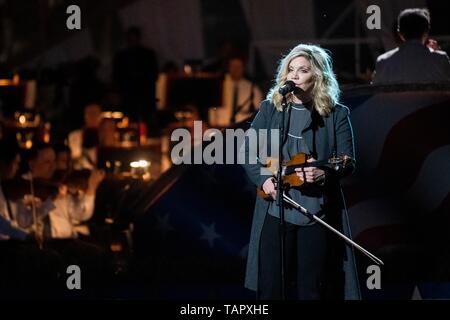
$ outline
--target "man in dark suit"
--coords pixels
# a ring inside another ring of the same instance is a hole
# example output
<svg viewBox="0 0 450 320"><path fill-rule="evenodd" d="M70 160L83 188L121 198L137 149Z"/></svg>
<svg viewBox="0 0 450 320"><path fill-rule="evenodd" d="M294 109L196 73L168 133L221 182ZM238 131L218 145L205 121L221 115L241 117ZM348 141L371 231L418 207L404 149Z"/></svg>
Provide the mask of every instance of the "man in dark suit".
<svg viewBox="0 0 450 320"><path fill-rule="evenodd" d="M428 37L430 28L430 15L427 9L412 8L403 10L398 17L398 29L399 37L403 42L400 46L381 55L377 59L373 84L401 83L440 82L450 81L450 63L449 58L445 52L433 49L433 46L427 46Z"/></svg>

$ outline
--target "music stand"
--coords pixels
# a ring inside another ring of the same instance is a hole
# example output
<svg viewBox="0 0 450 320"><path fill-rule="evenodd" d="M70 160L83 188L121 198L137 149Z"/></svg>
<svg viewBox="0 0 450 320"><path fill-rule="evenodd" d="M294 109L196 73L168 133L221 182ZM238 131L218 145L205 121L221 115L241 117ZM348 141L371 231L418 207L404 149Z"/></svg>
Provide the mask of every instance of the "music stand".
<svg viewBox="0 0 450 320"><path fill-rule="evenodd" d="M220 75L207 73L197 73L199 74L175 76L169 77L167 83L167 106L173 110L177 110L185 108L188 106L195 106L198 110L201 120L207 121L208 117L208 108L221 105L222 101L222 78Z"/></svg>

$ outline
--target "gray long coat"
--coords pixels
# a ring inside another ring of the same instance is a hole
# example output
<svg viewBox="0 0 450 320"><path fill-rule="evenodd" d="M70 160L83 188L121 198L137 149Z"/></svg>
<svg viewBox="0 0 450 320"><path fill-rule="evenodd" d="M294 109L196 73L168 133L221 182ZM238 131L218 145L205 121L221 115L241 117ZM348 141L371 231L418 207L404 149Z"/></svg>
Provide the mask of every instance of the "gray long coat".
<svg viewBox="0 0 450 320"><path fill-rule="evenodd" d="M337 155L344 154L354 158L354 150L353 135L347 107L337 104L328 117L322 117L316 112L312 112L302 135L315 158L321 160L330 158L335 150ZM330 268L330 279L339 283L332 289L341 297L347 299L360 299L360 292L353 249L340 241L332 241L337 244L335 252L342 253L327 264ZM324 187L325 207L329 223L346 235L351 238L351 234L344 200L338 179L350 173L355 169L351 166L338 171L327 173L326 183ZM255 207L249 245L245 285L249 289L257 291L258 281L259 247L261 231L268 208L269 202L257 197ZM251 126L257 133L261 129L278 129L282 118L282 113L277 111L271 101L266 100L262 102L260 109ZM261 165L257 156L249 147L248 136L246 142L241 146L240 157L245 156L245 159L253 158L253 162L246 161L243 166L250 179L259 188L269 176L260 174ZM258 138L258 146L264 145L269 151L271 143L270 138L261 143ZM285 111L285 127L287 128L290 113L288 107ZM340 280L334 279L341 276Z"/></svg>

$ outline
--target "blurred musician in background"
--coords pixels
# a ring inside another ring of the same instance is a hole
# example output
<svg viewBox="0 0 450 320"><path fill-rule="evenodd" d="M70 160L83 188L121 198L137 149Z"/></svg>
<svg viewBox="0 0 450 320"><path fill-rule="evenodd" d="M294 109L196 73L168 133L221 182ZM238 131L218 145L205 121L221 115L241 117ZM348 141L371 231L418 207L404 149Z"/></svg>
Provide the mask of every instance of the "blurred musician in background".
<svg viewBox="0 0 450 320"><path fill-rule="evenodd" d="M55 172L59 175L56 182L60 184L58 194L54 200L55 209L50 212L51 238L78 238L78 230L85 235L89 235L89 230L86 228L79 228L80 223L88 220L92 217L94 210L96 191L99 185L102 181L105 175L103 171L95 169L91 171L87 179L80 178L76 180L70 165L70 149L65 145L55 147L55 151L57 161L55 166L60 169ZM82 173L87 171L76 171Z"/></svg>
<svg viewBox="0 0 450 320"><path fill-rule="evenodd" d="M97 170L93 170L90 174L86 184L86 188L77 187L77 191L69 190L69 186L67 181L56 181L52 180L55 173L57 156L52 146L47 144L37 144L30 152L28 156L29 172L22 177L26 180L32 179L35 194L33 195L37 211L38 218L44 222L44 233L47 238L76 238L77 236L75 229L76 224L91 218L94 210L95 196L96 191L104 176L104 172ZM18 201L17 218L20 226L24 228L31 228L36 222L29 205L22 201ZM68 149L58 147L58 153L68 153ZM52 191L47 192L43 192L43 189ZM59 159L64 156L58 155Z"/></svg>
<svg viewBox="0 0 450 320"><path fill-rule="evenodd" d="M242 121L249 117L257 111L263 98L261 91L257 85L245 78L245 63L243 58L239 56L233 56L228 62L228 71L225 76L223 92L223 103L224 111L231 124Z"/></svg>
<svg viewBox="0 0 450 320"><path fill-rule="evenodd" d="M417 8L411 8L401 11L398 17L398 34L402 42L400 46L381 55L377 58L373 84L403 83L440 82L446 82L450 81L450 61L446 52L439 50L437 42L429 38L430 26L430 14L427 9Z"/></svg>
<svg viewBox="0 0 450 320"><path fill-rule="evenodd" d="M155 98L156 82L158 75L158 65L155 51L151 48L145 46L142 42L142 33L140 28L136 26L131 26L126 33L126 47L115 54L113 64L113 80L119 90L122 99L123 111L130 117L131 122L144 122L151 132L155 123L156 100Z"/></svg>
<svg viewBox="0 0 450 320"><path fill-rule="evenodd" d="M96 152L99 142L98 130L102 121L102 109L100 105L96 104L87 104L84 110L84 124L83 128L75 130L69 133L68 138L68 144L71 150L71 156L74 162L74 167L77 169L91 169L95 167L97 154Z"/></svg>
<svg viewBox="0 0 450 320"><path fill-rule="evenodd" d="M0 241L13 239L18 240L25 240L28 236L27 232L19 227L15 218L15 214L14 209L11 204L7 202L2 188L3 181L13 179L18 171L20 159L19 150L16 144L3 140L0 143L0 150L3 150L0 154Z"/></svg>
<svg viewBox="0 0 450 320"><path fill-rule="evenodd" d="M8 141L2 140L0 143L0 175L0 258L0 297L6 297L11 298L16 294L22 298L34 290L39 290L39 297L44 296L58 285L59 275L62 274L62 262L59 255L55 252L51 250L42 250L37 245L40 241L35 233L30 233L26 230L20 228L16 220L17 209L15 202L11 201L6 198L7 191L11 192L8 187L7 182L14 178L18 170L20 158L19 149L15 141Z"/></svg>
<svg viewBox="0 0 450 320"><path fill-rule="evenodd" d="M23 180L27 182L26 186L33 185L32 200L34 202L31 206L22 200L17 200L17 219L20 226L29 230L36 230L36 233L41 235L44 240L41 244L41 248L56 252L66 264L77 264L88 274L92 276L92 281L97 281L96 279L101 276L101 270L105 270L107 261L105 250L100 246L90 241L86 238L80 239L77 230L77 223L91 219L93 214L96 192L98 186L104 178L104 172L97 170L92 170L86 179L85 188L80 183L74 190L71 181L66 179L55 180L55 174L57 154L50 144L37 144L29 151L28 160L29 172L23 176ZM68 149L57 148L65 153ZM33 214L33 205L36 209L36 214ZM84 233L87 237L90 233ZM29 194L30 189L25 192Z"/></svg>

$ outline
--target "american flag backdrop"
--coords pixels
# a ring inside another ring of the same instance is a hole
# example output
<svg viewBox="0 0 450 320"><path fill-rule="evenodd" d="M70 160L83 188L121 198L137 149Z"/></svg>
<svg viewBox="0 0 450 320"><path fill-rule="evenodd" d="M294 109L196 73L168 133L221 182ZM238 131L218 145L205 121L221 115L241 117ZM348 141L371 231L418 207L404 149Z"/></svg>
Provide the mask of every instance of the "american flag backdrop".
<svg viewBox="0 0 450 320"><path fill-rule="evenodd" d="M450 286L446 285L450 277L450 249L448 245L450 230L450 127L448 122L450 118L450 91L426 87L399 86L388 90L374 87L367 89L355 90L345 96L344 103L350 108L355 138L357 169L354 175L343 182L354 240L371 250L384 260L385 266L381 269L382 283L382 290L367 290L364 282L367 277L365 270L369 262L360 257L360 283L366 298L385 298L406 299L419 296L423 298L450 298Z"/></svg>
<svg viewBox="0 0 450 320"><path fill-rule="evenodd" d="M134 222L134 244L136 260L138 264L137 273L148 280L147 284L151 291L147 296L160 299L254 299L255 295L244 287L245 262L247 254L253 208L256 191L254 186L249 182L241 165L182 165L173 167L160 180L156 181L147 199L158 199L149 205L142 207Z"/></svg>
<svg viewBox="0 0 450 320"><path fill-rule="evenodd" d="M355 138L357 169L353 175L342 182L354 239L386 262L381 269L381 290L369 290L366 286L367 275L366 269L372 262L357 252L357 260L363 299L421 299L450 297L450 250L448 244L450 240L450 125L450 91L403 87L386 90L374 86L345 93L343 103L350 108ZM173 167L149 188L148 194L142 196L143 202L135 211L134 230L136 265L136 277L147 279L150 297L175 299L179 298L224 299L254 298L254 294L243 288L245 265L255 194L255 189L239 165L184 165Z"/></svg>

